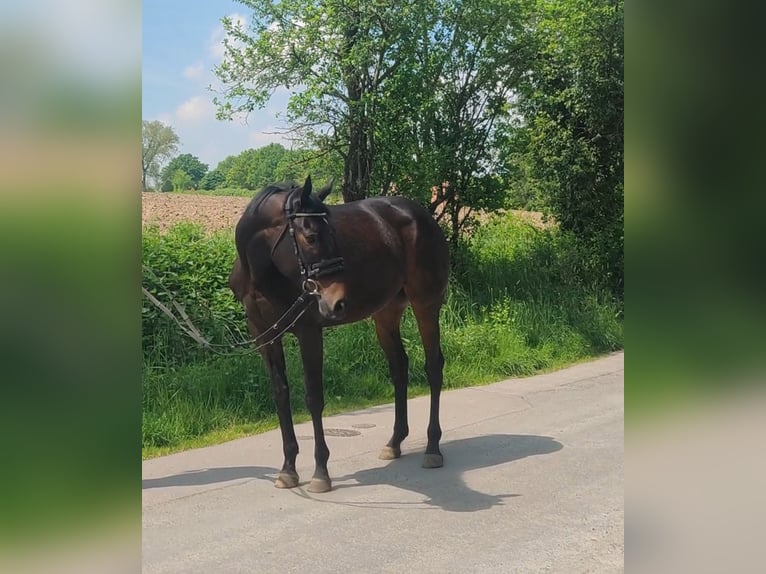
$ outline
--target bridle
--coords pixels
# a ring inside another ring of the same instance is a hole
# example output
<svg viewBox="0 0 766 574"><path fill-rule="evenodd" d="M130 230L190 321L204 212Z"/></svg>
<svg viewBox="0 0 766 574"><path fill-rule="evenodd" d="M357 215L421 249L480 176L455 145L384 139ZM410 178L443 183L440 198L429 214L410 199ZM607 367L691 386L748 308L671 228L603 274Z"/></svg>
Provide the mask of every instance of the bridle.
<svg viewBox="0 0 766 574"><path fill-rule="evenodd" d="M344 257L337 257L321 260L315 263L307 264L297 241L294 222L297 218L310 217L320 217L330 230L334 237L334 231L327 218L327 212L315 213L295 211L292 196L299 191L297 190L287 196L283 208L285 214L286 222L272 248L271 253L272 258L276 248L287 231L292 239L293 250L299 267L301 286L304 292L318 297L318 284L315 280L324 276L342 271L344 267Z"/></svg>

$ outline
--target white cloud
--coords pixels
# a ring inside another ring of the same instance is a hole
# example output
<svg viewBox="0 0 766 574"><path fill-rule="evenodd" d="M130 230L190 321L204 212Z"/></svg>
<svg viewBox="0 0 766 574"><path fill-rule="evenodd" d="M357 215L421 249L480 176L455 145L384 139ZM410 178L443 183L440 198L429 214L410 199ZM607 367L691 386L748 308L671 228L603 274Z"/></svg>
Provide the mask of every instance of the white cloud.
<svg viewBox="0 0 766 574"><path fill-rule="evenodd" d="M209 46L210 55L218 61L222 60L224 53L224 46L223 42L226 35L222 24L218 24L211 34L208 46ZM237 27L245 29L247 22L246 17L238 13L234 13L227 16Z"/></svg>
<svg viewBox="0 0 766 574"><path fill-rule="evenodd" d="M175 114L178 119L183 122L193 122L204 119L209 119L213 118L215 113L213 104L206 98L202 96L194 96L181 104L176 110Z"/></svg>
<svg viewBox="0 0 766 574"><path fill-rule="evenodd" d="M203 62L199 61L195 63L185 67L182 73L185 78L190 79L198 79L202 77L204 71Z"/></svg>

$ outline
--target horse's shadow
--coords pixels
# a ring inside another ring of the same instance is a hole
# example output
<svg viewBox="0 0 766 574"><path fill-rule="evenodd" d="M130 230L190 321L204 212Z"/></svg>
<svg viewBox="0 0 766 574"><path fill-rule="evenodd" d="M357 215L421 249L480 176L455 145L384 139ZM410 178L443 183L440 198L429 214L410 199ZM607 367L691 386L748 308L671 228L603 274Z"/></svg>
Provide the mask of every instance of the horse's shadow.
<svg viewBox="0 0 766 574"><path fill-rule="evenodd" d="M487 509L500 504L506 499L522 495L511 493L491 494L475 490L466 484L465 473L508 463L531 456L548 454L560 450L564 445L549 437L532 435L508 435L494 434L443 442L441 447L445 460L444 467L437 469L421 469L422 452L407 454L383 467L361 470L349 475L335 478L336 490L377 485L388 485L422 494L426 499L416 503L410 503L409 507L434 508L455 512L469 512ZM377 506L402 507L400 503L381 503ZM509 480L506 486L513 488Z"/></svg>
<svg viewBox="0 0 766 574"><path fill-rule="evenodd" d="M179 474L142 480L142 490L147 489L180 486L200 486L220 483L242 479L256 479L274 481L278 475L279 470L275 468L255 466L241 466L239 467L216 467L189 471Z"/></svg>
<svg viewBox="0 0 766 574"><path fill-rule="evenodd" d="M330 494L313 495L300 488L292 490L298 495L321 502L364 507L389 508L435 508L455 512L469 512L487 509L500 504L506 499L521 495L512 493L491 494L474 490L466 484L464 473L505 464L531 456L550 454L563 448L562 444L551 437L532 435L508 435L494 434L443 442L441 448L446 461L442 469L421 469L422 452L407 453L400 459L392 461L385 466L366 469L347 475L334 477L334 490L357 489L362 496L364 487L386 485L414 492L426 497L421 501L390 500L373 502L360 496L360 500L336 499ZM176 486L208 485L241 479L254 479L274 481L279 469L256 466L211 468L142 481L142 489Z"/></svg>

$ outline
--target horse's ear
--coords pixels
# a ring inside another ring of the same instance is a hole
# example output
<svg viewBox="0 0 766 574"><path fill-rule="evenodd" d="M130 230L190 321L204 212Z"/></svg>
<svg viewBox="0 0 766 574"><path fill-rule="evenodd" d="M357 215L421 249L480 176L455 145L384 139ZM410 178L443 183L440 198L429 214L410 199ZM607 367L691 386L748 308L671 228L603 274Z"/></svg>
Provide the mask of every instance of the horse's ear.
<svg viewBox="0 0 766 574"><path fill-rule="evenodd" d="M320 201L324 201L331 191L334 183L334 176L326 186L322 187L317 193L317 197L318 197Z"/></svg>
<svg viewBox="0 0 766 574"><path fill-rule="evenodd" d="M312 184L310 174L306 179L303 186L301 196L301 204L305 204L307 203L312 192Z"/></svg>

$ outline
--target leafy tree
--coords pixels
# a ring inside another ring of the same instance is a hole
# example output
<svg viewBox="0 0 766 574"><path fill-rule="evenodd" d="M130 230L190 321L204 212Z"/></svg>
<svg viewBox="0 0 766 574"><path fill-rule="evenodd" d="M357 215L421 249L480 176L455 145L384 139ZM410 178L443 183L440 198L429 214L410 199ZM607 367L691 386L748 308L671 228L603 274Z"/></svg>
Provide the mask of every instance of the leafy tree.
<svg viewBox="0 0 766 574"><path fill-rule="evenodd" d="M423 21L412 62L399 68L391 82L389 95L381 104L381 119L377 125L379 183L384 192L392 189L418 199L447 223L452 241L456 242L462 229L475 209L495 209L503 206L508 198L496 174L503 161L501 150L510 128L510 99L525 68L527 52L522 33L528 17L522 5L506 0L446 0L438 3L432 17Z"/></svg>
<svg viewBox="0 0 766 574"><path fill-rule="evenodd" d="M531 132L517 121L507 133L503 143L501 155L503 159L502 165L498 166L498 177L502 180L502 185L507 191L509 208L536 211L550 212L544 190L545 184L539 180L530 158L533 153Z"/></svg>
<svg viewBox="0 0 766 574"><path fill-rule="evenodd" d="M161 164L175 153L180 140L171 127L165 125L159 121L143 121L142 123L142 190L147 191L147 179L150 177L156 180L159 176Z"/></svg>
<svg viewBox="0 0 766 574"><path fill-rule="evenodd" d="M181 191L191 188L192 180L191 176L182 169L178 168L172 173L171 180L173 191Z"/></svg>
<svg viewBox="0 0 766 574"><path fill-rule="evenodd" d="M264 106L277 87L306 86L303 91L292 94L288 104L288 118L293 124L293 128L310 146L340 154L343 160L343 196L346 201L361 199L369 194L376 149L374 126L378 105L385 94L385 86L409 52L412 36L410 23L421 21L421 14L434 2L411 0L392 2L381 0L328 0L319 4L310 0L286 0L276 3L266 0L239 0L253 11L252 30L242 29L229 19L223 19L227 36L224 61L216 69L216 74L225 86L222 100L216 99L219 117L226 118Z"/></svg>
<svg viewBox="0 0 766 574"><path fill-rule="evenodd" d="M162 183L161 191L169 191L176 188L173 179L178 169L184 172L190 177L187 185L182 189L197 189L202 179L207 172L208 168L207 164L202 163L195 155L187 153L174 157L162 171L161 175Z"/></svg>
<svg viewBox="0 0 766 574"><path fill-rule="evenodd" d="M622 0L571 0L559 3L541 1L537 5L537 18L531 37L535 56L530 62L530 72L521 86L520 109L525 117L528 142L525 159L530 172L537 180L546 202L562 227L574 233L580 239L589 273L608 276L614 291L621 295L623 290L624 205L623 170L624 128L624 51L623 46L624 4Z"/></svg>
<svg viewBox="0 0 766 574"><path fill-rule="evenodd" d="M226 185L253 190L258 189L276 180L275 174L278 166L287 151L281 144L272 143L257 149L249 149L236 156L226 174Z"/></svg>
<svg viewBox="0 0 766 574"><path fill-rule="evenodd" d="M526 15L515 0L434 0L401 2L332 0L317 4L308 0L285 0L277 4L263 0L242 0L253 11L252 30L246 30L226 21L225 26L232 39L227 45L225 59L215 72L227 87L221 100L216 100L221 118L263 107L276 87L306 86L289 98L288 117L296 131L321 152L337 152L343 160L343 196L347 202L376 193L402 193L415 197L450 219L453 236L457 235L471 209L495 207L504 201L497 181L490 175L499 158L492 150L500 125L509 112L508 100L520 73L520 37ZM431 190L438 195L432 203Z"/></svg>
<svg viewBox="0 0 766 574"><path fill-rule="evenodd" d="M200 188L206 190L215 190L226 186L226 175L219 169L217 168L212 170L205 175L200 182Z"/></svg>
<svg viewBox="0 0 766 574"><path fill-rule="evenodd" d="M215 169L215 170L223 174L225 180L228 173L236 161L237 157L236 155L230 155L224 159L219 162Z"/></svg>
<svg viewBox="0 0 766 574"><path fill-rule="evenodd" d="M315 182L325 182L331 179L339 181L343 172L343 164L339 157L335 154L308 149L301 149L297 150L291 150L284 154L276 168L274 175L275 181L304 181L309 174Z"/></svg>

